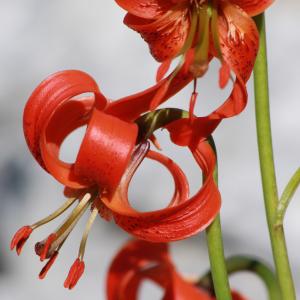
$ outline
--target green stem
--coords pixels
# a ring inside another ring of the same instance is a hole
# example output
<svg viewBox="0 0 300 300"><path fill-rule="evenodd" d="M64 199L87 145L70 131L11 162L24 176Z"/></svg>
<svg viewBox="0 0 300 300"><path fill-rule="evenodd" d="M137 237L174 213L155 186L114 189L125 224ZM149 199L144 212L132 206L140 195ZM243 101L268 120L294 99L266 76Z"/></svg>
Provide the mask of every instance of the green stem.
<svg viewBox="0 0 300 300"><path fill-rule="evenodd" d="M264 282L268 292L268 296L269 300L281 300L280 292L275 275L272 271L267 265L256 259L251 257L241 256L235 256L226 260L226 265L228 274L232 274L237 272L246 271L251 272L255 274L260 277L263 282ZM213 286L211 273L210 271L204 275L199 281L196 285L208 290L209 291L213 290Z"/></svg>
<svg viewBox="0 0 300 300"><path fill-rule="evenodd" d="M278 205L275 223L275 227L282 226L283 224L284 217L289 204L292 199L293 196L300 184L300 169L299 167L288 183L286 187L283 192Z"/></svg>
<svg viewBox="0 0 300 300"><path fill-rule="evenodd" d="M274 224L278 203L278 196L273 155L271 128L269 105L268 76L267 67L266 39L264 13L254 18L260 33L260 47L255 66L254 71L255 99L257 133L260 162L263 190L266 212L271 242L277 277L282 295L283 300L292 300L296 299L294 286L288 258L283 226L275 228Z"/></svg>
<svg viewBox="0 0 300 300"><path fill-rule="evenodd" d="M206 230L206 236L208 248L211 270L212 278L214 285L214 292L216 296L217 300L232 300L230 289L224 254L221 225L220 216L219 214L210 226ZM218 182L218 168L216 165L214 176L216 183ZM216 153L215 145L211 137L210 142Z"/></svg>

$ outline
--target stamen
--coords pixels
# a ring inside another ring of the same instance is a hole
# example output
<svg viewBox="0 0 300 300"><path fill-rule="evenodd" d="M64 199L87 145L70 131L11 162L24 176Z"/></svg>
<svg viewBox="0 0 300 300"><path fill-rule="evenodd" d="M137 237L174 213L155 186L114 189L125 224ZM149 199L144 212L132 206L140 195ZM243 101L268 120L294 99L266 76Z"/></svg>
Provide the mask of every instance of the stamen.
<svg viewBox="0 0 300 300"><path fill-rule="evenodd" d="M53 233L49 235L45 243L41 253L40 255L40 259L41 261L45 260L48 255L48 252L50 256L51 254L49 253L50 246L51 248L52 243L57 239L57 235L54 233Z"/></svg>
<svg viewBox="0 0 300 300"><path fill-rule="evenodd" d="M64 243L68 236L66 236L66 237L61 243L58 247L57 250L55 250L51 256L48 261L42 269L39 274L39 279L44 279L46 276L48 272L56 260L57 257L59 253L60 248L62 247Z"/></svg>
<svg viewBox="0 0 300 300"><path fill-rule="evenodd" d="M71 289L75 286L82 275L84 271L85 267L85 263L78 258L77 258L73 264L64 283L64 287L70 289Z"/></svg>
<svg viewBox="0 0 300 300"><path fill-rule="evenodd" d="M94 207L90 216L87 222L85 230L83 234L82 239L80 245L78 257L79 257L82 261L84 256L86 244L88 236L88 235L95 220L98 214L98 210L97 207Z"/></svg>
<svg viewBox="0 0 300 300"><path fill-rule="evenodd" d="M47 217L35 223L31 226L34 230L35 229L47 223L48 223L56 218L66 211L71 205L75 202L76 198L69 198L63 205L54 212Z"/></svg>
<svg viewBox="0 0 300 300"><path fill-rule="evenodd" d="M180 49L180 54L184 54L185 53L192 47L195 37L197 26L198 21L198 17L197 10L194 9L192 12L191 17L191 23L189 33L185 42L181 50Z"/></svg>
<svg viewBox="0 0 300 300"><path fill-rule="evenodd" d="M49 258L70 233L77 223L80 218L84 213L89 206L92 198L91 194L87 193L82 199L76 207L65 221L58 229L45 240L36 244L35 250L37 255L39 255L41 260L44 260L45 258Z"/></svg>
<svg viewBox="0 0 300 300"><path fill-rule="evenodd" d="M11 251L12 250L16 247L16 251L19 256L25 243L30 236L33 230L31 226L24 226L17 231L12 239L10 246Z"/></svg>
<svg viewBox="0 0 300 300"><path fill-rule="evenodd" d="M113 216L112 212L103 202L100 197L99 195L93 202L92 209L95 207L97 208L99 216L104 219L104 220L109 221L111 220ZM101 197L106 194L106 195L108 194L107 191L103 190L101 194Z"/></svg>
<svg viewBox="0 0 300 300"><path fill-rule="evenodd" d="M39 279L44 279L52 265L53 265L57 257L59 252L57 251L55 251L50 258L39 274Z"/></svg>

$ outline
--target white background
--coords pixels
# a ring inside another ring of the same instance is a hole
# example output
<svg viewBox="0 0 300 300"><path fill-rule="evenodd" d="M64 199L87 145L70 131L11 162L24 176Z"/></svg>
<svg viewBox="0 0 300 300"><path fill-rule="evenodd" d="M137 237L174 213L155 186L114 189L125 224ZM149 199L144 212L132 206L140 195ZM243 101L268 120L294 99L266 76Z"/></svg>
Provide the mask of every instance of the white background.
<svg viewBox="0 0 300 300"><path fill-rule="evenodd" d="M62 286L71 264L76 257L84 222L80 223L63 248L59 258L45 281L38 281L37 275L42 266L32 249L35 242L47 236L56 225L52 224L33 235L20 258L9 252L9 242L12 235L20 226L33 222L51 212L63 201L62 187L40 168L29 154L22 132L22 110L30 93L40 81L53 72L65 69L81 69L91 74L99 84L102 91L108 98L115 99L143 89L154 83L156 64L148 52L147 46L137 34L122 25L123 12L113 1L95 0L54 0L50 1L32 0L0 0L0 193L1 197L0 222L0 296L1 300L50 299L94 300L105 299L105 274L112 256L128 237L119 228L102 220L97 220L89 238L86 253L86 272L76 288L70 292ZM219 154L220 176L220 189L223 197L222 218L226 255L245 254L257 256L272 264L272 258L264 214L256 142L252 83L250 79L249 84L249 103L245 111L238 117L224 121L215 134ZM290 177L299 165L300 142L299 137L300 122L299 118L300 48L299 30L300 26L300 2L294 0L277 1L267 14L268 43L273 133L279 191L281 192ZM164 207L172 193L172 182L165 171L156 165L146 162L134 180L130 192L133 205L142 210ZM188 240L172 244L172 253L179 270L186 274L198 276L208 268L208 262L204 234ZM289 208L285 224L289 253L298 294L300 296L299 220L300 206L299 192ZM218 64L213 64L208 75L200 83L197 113L204 114L220 104L228 92L219 92L216 75ZM164 150L183 166L191 181L191 188L194 193L201 182L200 174L187 151L183 149L177 149L168 142L168 136L164 132L158 135ZM232 277L232 286L242 291L251 299L267 299L262 283L252 275L240 274ZM75 157L82 131L70 138L63 151L64 158L71 160ZM167 104L187 108L191 85ZM147 285L140 299L159 299L160 292Z"/></svg>

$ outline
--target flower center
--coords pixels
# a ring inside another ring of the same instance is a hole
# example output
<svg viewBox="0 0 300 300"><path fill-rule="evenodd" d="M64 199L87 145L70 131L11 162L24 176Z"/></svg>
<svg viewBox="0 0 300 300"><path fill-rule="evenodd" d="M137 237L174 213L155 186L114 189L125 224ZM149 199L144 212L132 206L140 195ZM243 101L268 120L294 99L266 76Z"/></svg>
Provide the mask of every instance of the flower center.
<svg viewBox="0 0 300 300"><path fill-rule="evenodd" d="M190 0L188 10L190 21L190 30L184 45L180 53L185 56L192 50L192 57L189 69L196 79L197 78L202 77L208 69L209 52L210 42L210 36L212 36L215 49L219 58L222 59L219 43L217 24L218 10L218 0Z"/></svg>

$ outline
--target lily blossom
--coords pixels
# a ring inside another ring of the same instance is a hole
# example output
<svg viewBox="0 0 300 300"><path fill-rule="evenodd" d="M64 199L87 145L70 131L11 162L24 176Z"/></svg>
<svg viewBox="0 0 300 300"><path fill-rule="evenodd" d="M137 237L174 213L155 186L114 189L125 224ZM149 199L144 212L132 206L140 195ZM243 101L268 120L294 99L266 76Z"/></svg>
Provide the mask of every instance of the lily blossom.
<svg viewBox="0 0 300 300"><path fill-rule="evenodd" d="M200 287L195 286L191 281L182 277L178 272L170 257L167 244L159 243L148 243L144 241L134 240L125 244L112 261L107 276L107 296L108 300L134 300L138 299L139 287L144 280L150 280L161 287L164 292L163 300L213 300L216 298L210 292ZM232 291L233 300L247 300L241 295L235 291Z"/></svg>
<svg viewBox="0 0 300 300"><path fill-rule="evenodd" d="M195 234L209 225L220 210L220 195L213 178L213 173L216 161L214 152L206 141L195 143L190 149L197 163L202 170L206 179L203 185L193 197L189 197L189 186L185 175L178 165L166 156L149 149L149 142L138 139L139 129L134 120L144 112L148 111L152 96L159 89L160 83L143 92L110 103L100 91L98 86L92 77L81 71L70 70L56 73L45 80L34 90L27 103L24 112L24 133L29 149L39 165L65 187L65 195L69 198L54 212L47 217L31 225L24 226L16 233L11 242L11 249L16 249L19 255L24 244L34 230L60 216L72 206L75 206L64 222L46 238L36 244L35 251L42 261L47 261L39 276L42 280L56 260L62 246L81 217L87 210L91 211L80 245L77 257L64 284L66 288L72 289L84 272L84 254L89 231L98 215L107 220L114 219L119 226L131 234L144 240L162 242L182 239ZM128 199L128 190L131 178L144 158L154 160L166 167L173 178L175 187L174 194L167 208L150 212L139 212L132 208ZM88 125L74 163L67 163L61 160L59 156L61 146L66 137L77 128L84 125ZM181 85L166 94L164 98L166 101ZM93 93L94 97L78 97L85 93ZM180 80L184 85L188 78ZM176 76L181 76L179 72Z"/></svg>
<svg viewBox="0 0 300 300"><path fill-rule="evenodd" d="M239 114L246 106L248 97L245 85L251 74L255 61L259 45L258 31L254 22L251 17L261 13L272 4L273 0L254 1L235 0L116 0L117 4L127 11L124 22L130 28L140 33L144 40L149 44L150 50L155 59L162 63L157 73L157 81L162 80L174 58L180 57L180 61L173 74L180 70L183 63L186 74L194 79L204 76L213 57L219 58L221 64L219 79L220 88L224 88L231 77L231 71L235 74L235 78L231 94L222 105L200 121L202 125L208 123L212 130L217 127L221 120ZM161 97L176 84L170 76L153 99L151 107L153 109L159 105ZM200 129L195 124L193 128Z"/></svg>

